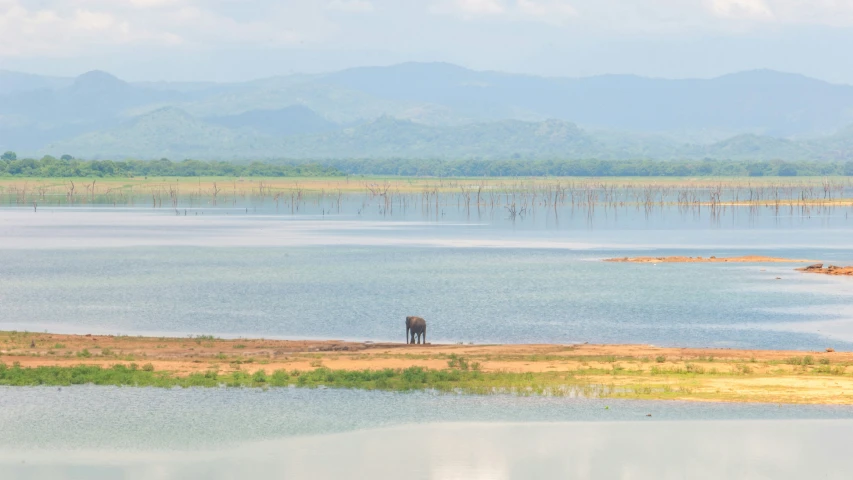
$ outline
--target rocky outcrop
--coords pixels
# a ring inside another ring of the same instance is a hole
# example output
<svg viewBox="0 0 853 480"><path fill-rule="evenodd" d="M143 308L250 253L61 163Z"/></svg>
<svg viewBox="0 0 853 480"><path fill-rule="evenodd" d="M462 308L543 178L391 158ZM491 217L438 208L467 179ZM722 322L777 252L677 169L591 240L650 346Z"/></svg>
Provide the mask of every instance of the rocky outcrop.
<svg viewBox="0 0 853 480"><path fill-rule="evenodd" d="M830 265L824 268L823 263L813 264L796 270L808 273L815 273L839 276L853 276L853 266L839 267L841 266Z"/></svg>

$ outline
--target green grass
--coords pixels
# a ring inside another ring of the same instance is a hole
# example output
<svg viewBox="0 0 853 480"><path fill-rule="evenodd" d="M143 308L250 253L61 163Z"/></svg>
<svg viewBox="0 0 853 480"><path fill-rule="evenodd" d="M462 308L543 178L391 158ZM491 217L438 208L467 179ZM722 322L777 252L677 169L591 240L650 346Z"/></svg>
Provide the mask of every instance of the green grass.
<svg viewBox="0 0 853 480"><path fill-rule="evenodd" d="M155 371L149 363L140 368L136 365L116 365L109 368L84 365L69 367L44 366L24 368L17 364L10 366L0 362L0 385L17 386L62 386L83 384L152 387L282 387L291 386L311 388L321 387L395 391L430 390L481 394L503 392L513 392L525 394L558 394L567 387L592 388L577 381L572 374L551 372L534 374L530 373L485 372L458 369L434 370L417 367L402 369L365 370L357 371L333 370L322 367L309 371L279 370L269 373L260 370L252 374L242 371L221 374L214 371L192 374L188 376L177 376L169 372Z"/></svg>

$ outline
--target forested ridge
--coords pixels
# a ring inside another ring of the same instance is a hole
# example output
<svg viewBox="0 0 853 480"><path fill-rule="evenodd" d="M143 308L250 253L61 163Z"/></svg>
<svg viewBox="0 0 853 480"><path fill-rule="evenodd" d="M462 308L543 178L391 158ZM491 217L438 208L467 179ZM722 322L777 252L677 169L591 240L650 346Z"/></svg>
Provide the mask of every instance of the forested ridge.
<svg viewBox="0 0 853 480"><path fill-rule="evenodd" d="M453 160L392 158L386 159L333 159L308 162L291 160L269 161L207 161L191 159L173 161L165 158L157 160L93 160L77 159L68 154L60 157L46 156L39 159L20 158L13 152L6 152L0 159L0 177L115 177L166 176L188 177L207 176L240 177L286 177L360 175L495 177L518 176L650 176L655 177L680 176L826 176L853 175L853 162L815 162L686 160L682 161L621 160Z"/></svg>

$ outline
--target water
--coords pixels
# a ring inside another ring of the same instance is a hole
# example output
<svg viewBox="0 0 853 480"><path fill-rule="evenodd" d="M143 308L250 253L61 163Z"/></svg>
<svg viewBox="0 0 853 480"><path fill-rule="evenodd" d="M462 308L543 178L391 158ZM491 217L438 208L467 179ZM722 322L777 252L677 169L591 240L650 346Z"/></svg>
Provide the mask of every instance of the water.
<svg viewBox="0 0 853 480"><path fill-rule="evenodd" d="M241 389L181 389L167 390L87 386L64 388L0 388L0 421L5 435L0 436L0 475L5 478L231 478L239 472L252 478L339 478L343 476L380 479L411 478L426 479L593 478L846 478L846 457L841 450L853 437L853 408L842 406L741 405L497 396L480 397L415 393L404 394L334 390L273 389L268 391Z"/></svg>
<svg viewBox="0 0 853 480"><path fill-rule="evenodd" d="M718 255L764 254L853 265L852 229L845 222L820 228L799 225L695 228L694 220L666 220L664 211L646 228L638 228L636 216L625 219L625 228L562 228L527 225L514 229L502 217L492 224L363 219L265 214L177 216L140 209L117 212L106 209L83 211L57 208L36 213L19 209L0 211L0 300L5 304L0 329L78 333L241 336L403 341L402 318L413 313L429 320L429 340L439 342L514 343L544 342L643 343L662 345L816 350L853 347L852 279L802 274L793 270L796 265L692 264L635 265L600 262L605 257L641 255Z"/></svg>
<svg viewBox="0 0 853 480"><path fill-rule="evenodd" d="M720 215L663 208L648 211L634 208L598 209L589 214L562 209L552 216L545 210L510 219L502 208L478 214L454 207L384 211L375 203L347 201L339 211L319 202L290 215L270 206L233 202L227 209L198 205L182 210L98 206L0 209L0 329L81 333L244 336L403 341L403 317L414 314L427 318L431 342L520 343L534 342L649 343L658 345L796 349L853 348L853 279L801 274L787 264L619 264L600 262L603 257L685 255L719 256L761 254L853 265L853 227L844 208L815 210L729 209ZM497 396L487 397L322 390L72 388L0 388L0 478L343 478L505 479L510 478L848 478L843 447L853 440L853 411L850 407L710 404Z"/></svg>

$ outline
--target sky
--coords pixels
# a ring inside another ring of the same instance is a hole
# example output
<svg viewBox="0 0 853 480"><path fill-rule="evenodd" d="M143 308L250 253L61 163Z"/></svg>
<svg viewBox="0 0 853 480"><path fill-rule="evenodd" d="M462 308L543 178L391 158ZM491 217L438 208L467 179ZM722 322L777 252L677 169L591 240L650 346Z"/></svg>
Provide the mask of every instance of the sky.
<svg viewBox="0 0 853 480"><path fill-rule="evenodd" d="M0 69L71 77L93 69L106 70L126 80L239 81L284 74L331 71L354 66L393 64L408 61L444 61L476 69L553 76L583 76L612 73L624 73L666 78L711 77L737 71L766 68L799 73L837 83L852 84L853 0L306 0L0 0Z"/></svg>

